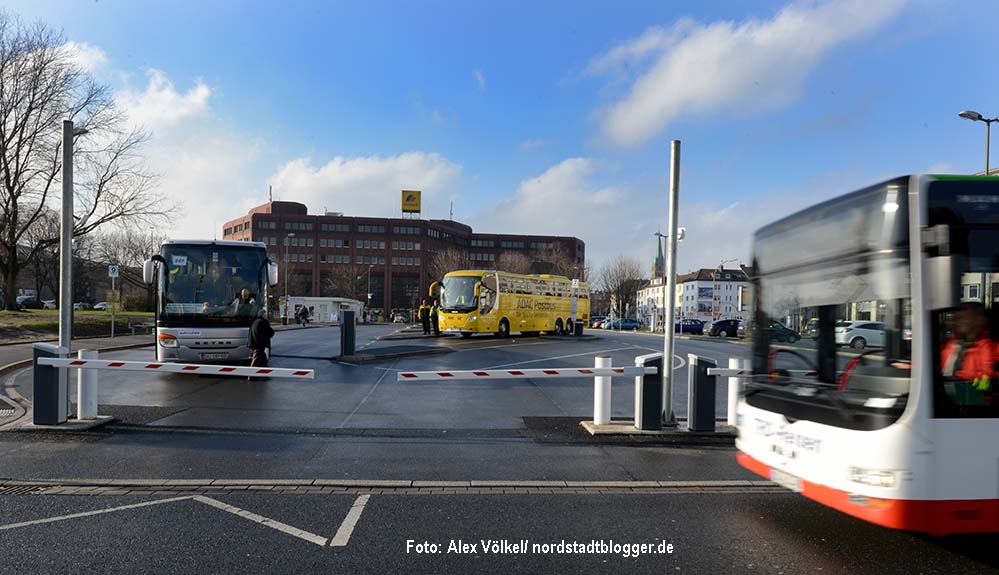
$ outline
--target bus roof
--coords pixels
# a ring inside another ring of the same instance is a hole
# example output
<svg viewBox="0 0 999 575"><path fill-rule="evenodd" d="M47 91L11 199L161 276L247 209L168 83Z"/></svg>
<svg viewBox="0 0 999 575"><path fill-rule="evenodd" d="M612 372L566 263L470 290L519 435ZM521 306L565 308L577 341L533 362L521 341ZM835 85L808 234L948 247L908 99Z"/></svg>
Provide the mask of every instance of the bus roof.
<svg viewBox="0 0 999 575"><path fill-rule="evenodd" d="M504 277L511 277L529 279L536 279L558 280L567 282L571 281L568 277L559 275L545 274L518 274L497 270L488 270L477 269L473 270L456 270L445 274L445 277L452 276L483 276L487 274L492 274L496 273ZM585 284L588 282L579 282Z"/></svg>
<svg viewBox="0 0 999 575"><path fill-rule="evenodd" d="M166 240L162 242L161 246L172 245L212 245L238 247L242 246L266 249L266 245L262 242L254 242L226 240Z"/></svg>

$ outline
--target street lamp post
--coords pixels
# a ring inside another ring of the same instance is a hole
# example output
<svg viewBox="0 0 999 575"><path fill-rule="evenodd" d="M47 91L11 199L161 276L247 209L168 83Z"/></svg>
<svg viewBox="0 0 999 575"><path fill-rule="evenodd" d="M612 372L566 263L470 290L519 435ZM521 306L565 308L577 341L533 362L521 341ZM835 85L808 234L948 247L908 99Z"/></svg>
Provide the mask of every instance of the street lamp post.
<svg viewBox="0 0 999 575"><path fill-rule="evenodd" d="M990 132L990 125L994 122L999 121L999 117L990 119L983 117L980 113L970 110L965 110L959 113L960 117L973 121L983 121L986 125L986 151L985 174L987 177L989 174L989 162Z"/></svg>
<svg viewBox="0 0 999 575"><path fill-rule="evenodd" d="M367 287L366 296L368 308L370 314L372 296L370 279L371 275L371 270L374 266L373 264L369 264L367 272Z"/></svg>
<svg viewBox="0 0 999 575"><path fill-rule="evenodd" d="M289 251L290 239L294 237L296 233L292 232L285 235L285 251L284 264L285 268L284 279L284 304L282 318L282 325L287 325L288 319L288 309L289 305L288 296L288 274L290 265L289 264Z"/></svg>

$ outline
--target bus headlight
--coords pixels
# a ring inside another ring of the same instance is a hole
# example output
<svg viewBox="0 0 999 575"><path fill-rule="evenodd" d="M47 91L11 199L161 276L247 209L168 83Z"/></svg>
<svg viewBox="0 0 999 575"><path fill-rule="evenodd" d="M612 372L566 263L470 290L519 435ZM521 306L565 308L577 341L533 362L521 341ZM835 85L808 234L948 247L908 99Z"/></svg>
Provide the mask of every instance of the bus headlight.
<svg viewBox="0 0 999 575"><path fill-rule="evenodd" d="M477 316L469 316L466 318L466 322L472 322L476 320L477 320Z"/></svg>
<svg viewBox="0 0 999 575"><path fill-rule="evenodd" d="M884 470L868 469L856 467L850 467L848 471L848 477L850 481L867 485L882 487L893 487L896 481L894 472L889 470Z"/></svg>
<svg viewBox="0 0 999 575"><path fill-rule="evenodd" d="M166 334L161 334L158 336L158 340L161 347L170 348L178 348L178 342L175 336Z"/></svg>

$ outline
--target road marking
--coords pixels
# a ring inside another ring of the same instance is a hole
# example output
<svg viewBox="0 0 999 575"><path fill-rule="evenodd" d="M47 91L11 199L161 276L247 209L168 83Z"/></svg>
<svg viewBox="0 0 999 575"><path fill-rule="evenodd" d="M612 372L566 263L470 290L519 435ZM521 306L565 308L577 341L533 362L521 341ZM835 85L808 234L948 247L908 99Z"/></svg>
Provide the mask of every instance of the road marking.
<svg viewBox="0 0 999 575"><path fill-rule="evenodd" d="M336 533L330 542L330 547L342 547L346 546L356 525L359 520L365 506L370 497L367 493L358 496Z"/></svg>
<svg viewBox="0 0 999 575"><path fill-rule="evenodd" d="M198 495L191 498L194 500L265 526L320 546L325 546L328 541L328 539L263 516L227 504L205 496Z"/></svg>
<svg viewBox="0 0 999 575"><path fill-rule="evenodd" d="M48 518L5 525L0 526L0 530L6 530L35 525L44 524L73 519L132 509L145 507L185 500L192 499L192 495L172 498L163 499L99 510Z"/></svg>
<svg viewBox="0 0 999 575"><path fill-rule="evenodd" d="M382 372L382 374L369 391L364 397L345 419L338 425L337 429L342 429L346 424L356 413L363 405L373 393L374 391L390 371L387 370ZM399 361L396 358L391 365L393 366Z"/></svg>
<svg viewBox="0 0 999 575"><path fill-rule="evenodd" d="M632 349L636 346L629 346L627 347L617 348L606 350L597 350L588 352L551 357L512 363L490 366L479 369L486 370L517 366L526 364L544 362L583 356L594 356L599 354L603 354Z"/></svg>

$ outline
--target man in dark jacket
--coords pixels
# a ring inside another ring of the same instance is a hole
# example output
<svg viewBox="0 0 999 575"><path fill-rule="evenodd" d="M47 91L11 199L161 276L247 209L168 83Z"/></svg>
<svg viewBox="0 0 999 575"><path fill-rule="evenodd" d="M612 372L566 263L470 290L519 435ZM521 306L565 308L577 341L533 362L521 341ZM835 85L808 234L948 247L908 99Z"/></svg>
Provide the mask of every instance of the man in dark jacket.
<svg viewBox="0 0 999 575"><path fill-rule="evenodd" d="M420 322L421 322L424 335L430 335L430 310L431 308L426 299L423 299L418 311Z"/></svg>
<svg viewBox="0 0 999 575"><path fill-rule="evenodd" d="M434 337L440 336L439 313L439 309L438 300L435 299L431 308L430 315L430 322Z"/></svg>
<svg viewBox="0 0 999 575"><path fill-rule="evenodd" d="M271 340L275 333L269 322L267 310L262 308L258 313L258 317L253 322L250 327L249 347L252 351L251 367L267 367L268 363L268 351L271 346Z"/></svg>

